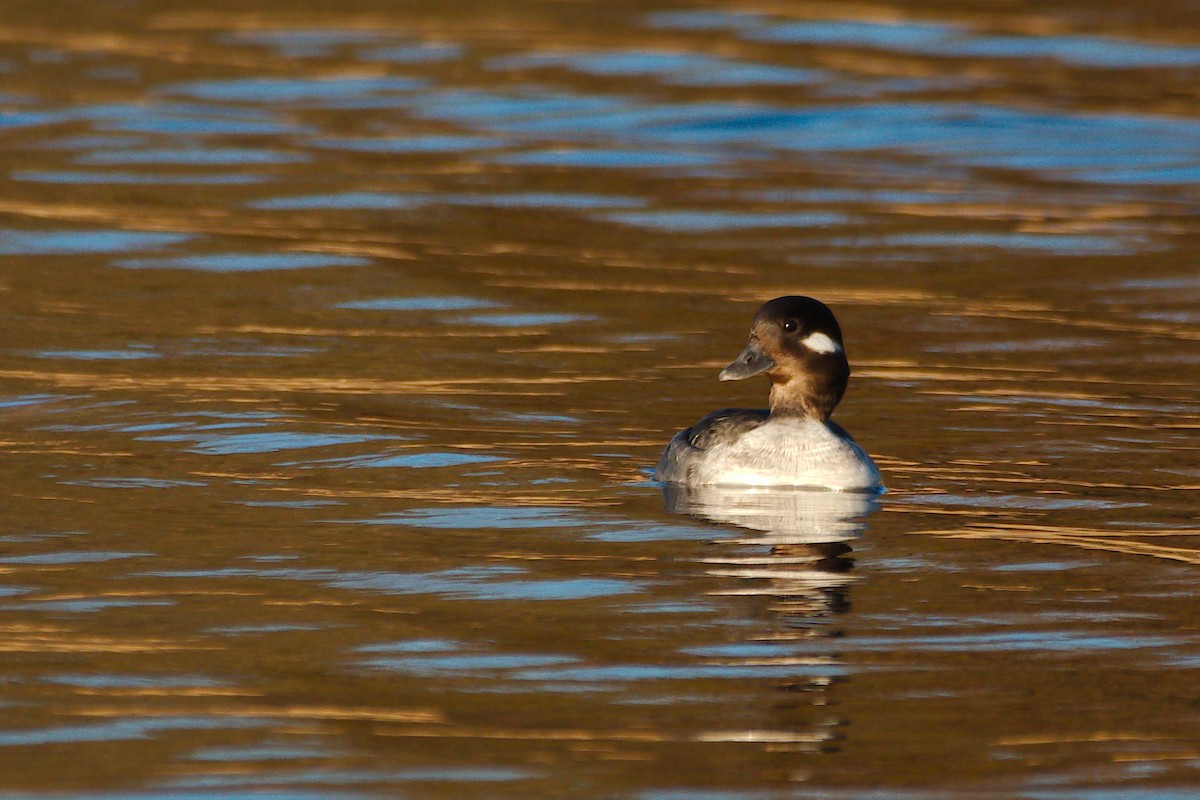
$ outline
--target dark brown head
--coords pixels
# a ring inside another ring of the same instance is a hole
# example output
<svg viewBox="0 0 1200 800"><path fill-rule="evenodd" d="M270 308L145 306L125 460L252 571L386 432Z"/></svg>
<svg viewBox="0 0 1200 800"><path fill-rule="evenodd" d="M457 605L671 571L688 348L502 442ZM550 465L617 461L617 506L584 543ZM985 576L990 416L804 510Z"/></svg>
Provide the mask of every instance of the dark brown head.
<svg viewBox="0 0 1200 800"><path fill-rule="evenodd" d="M786 296L769 301L760 308L753 319L748 343L742 354L719 374L719 380L739 380L763 373L771 380L770 407L772 415L813 417L822 420L827 419L843 396L851 372L844 351L840 328L831 311L821 302L805 296Z"/></svg>

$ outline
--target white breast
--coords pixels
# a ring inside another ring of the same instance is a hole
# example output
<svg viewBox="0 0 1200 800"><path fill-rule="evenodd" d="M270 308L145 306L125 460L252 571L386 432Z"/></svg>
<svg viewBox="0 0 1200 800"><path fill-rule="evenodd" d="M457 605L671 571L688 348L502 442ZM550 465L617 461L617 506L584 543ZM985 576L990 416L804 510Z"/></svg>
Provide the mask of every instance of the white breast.
<svg viewBox="0 0 1200 800"><path fill-rule="evenodd" d="M879 490L883 488L880 473L870 457L854 443L818 420L790 418L773 419L756 428L746 432L734 441L714 445L708 449L690 477L692 482L709 485L803 486L842 490Z"/></svg>

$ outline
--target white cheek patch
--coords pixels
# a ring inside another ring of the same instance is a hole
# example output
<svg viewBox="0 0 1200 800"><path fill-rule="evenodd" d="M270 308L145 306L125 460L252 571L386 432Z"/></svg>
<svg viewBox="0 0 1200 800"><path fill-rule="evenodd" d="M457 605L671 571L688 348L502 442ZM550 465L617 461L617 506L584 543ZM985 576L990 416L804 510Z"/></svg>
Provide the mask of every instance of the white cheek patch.
<svg viewBox="0 0 1200 800"><path fill-rule="evenodd" d="M841 351L841 346L825 333L819 332L814 332L800 342L809 349L815 352L823 354L831 354Z"/></svg>

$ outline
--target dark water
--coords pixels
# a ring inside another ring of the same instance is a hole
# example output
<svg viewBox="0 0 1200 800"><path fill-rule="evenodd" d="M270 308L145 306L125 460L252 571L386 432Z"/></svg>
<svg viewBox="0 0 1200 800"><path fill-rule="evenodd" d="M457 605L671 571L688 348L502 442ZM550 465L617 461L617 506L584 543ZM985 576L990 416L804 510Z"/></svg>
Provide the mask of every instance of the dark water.
<svg viewBox="0 0 1200 800"><path fill-rule="evenodd" d="M0 445L5 487L0 541L0 792L14 798L630 797L645 800L980 797L1111 800L1193 797L1200 788L1200 398L1200 11L1194 3L551 3L75 2L4 2L0 17ZM877 501L855 495L662 490L647 479L664 441L711 408L764 402L766 384L718 384L715 371L739 352L756 304L785 292L816 295L839 314L856 374L837 417L877 459L891 491Z"/></svg>

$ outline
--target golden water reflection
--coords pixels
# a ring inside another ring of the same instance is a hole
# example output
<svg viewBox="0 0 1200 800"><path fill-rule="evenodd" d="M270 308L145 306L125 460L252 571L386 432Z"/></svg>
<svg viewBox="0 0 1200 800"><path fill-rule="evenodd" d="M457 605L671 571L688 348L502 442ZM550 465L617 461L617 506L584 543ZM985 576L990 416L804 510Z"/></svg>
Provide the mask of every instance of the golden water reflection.
<svg viewBox="0 0 1200 800"><path fill-rule="evenodd" d="M0 449L6 492L0 538L0 795L7 797L630 797L642 800L803 796L1106 797L1115 792L1186 796L1200 769L1194 715L1198 455L1196 382L1200 29L1188 2L1011 5L675 2L409 4L145 0L135 4L9 2L0 29ZM838 415L885 472L886 496L667 489L648 483L649 471L672 433L712 409L760 404L766 387L715 380L761 301L798 292L828 302L841 322L854 375Z"/></svg>

